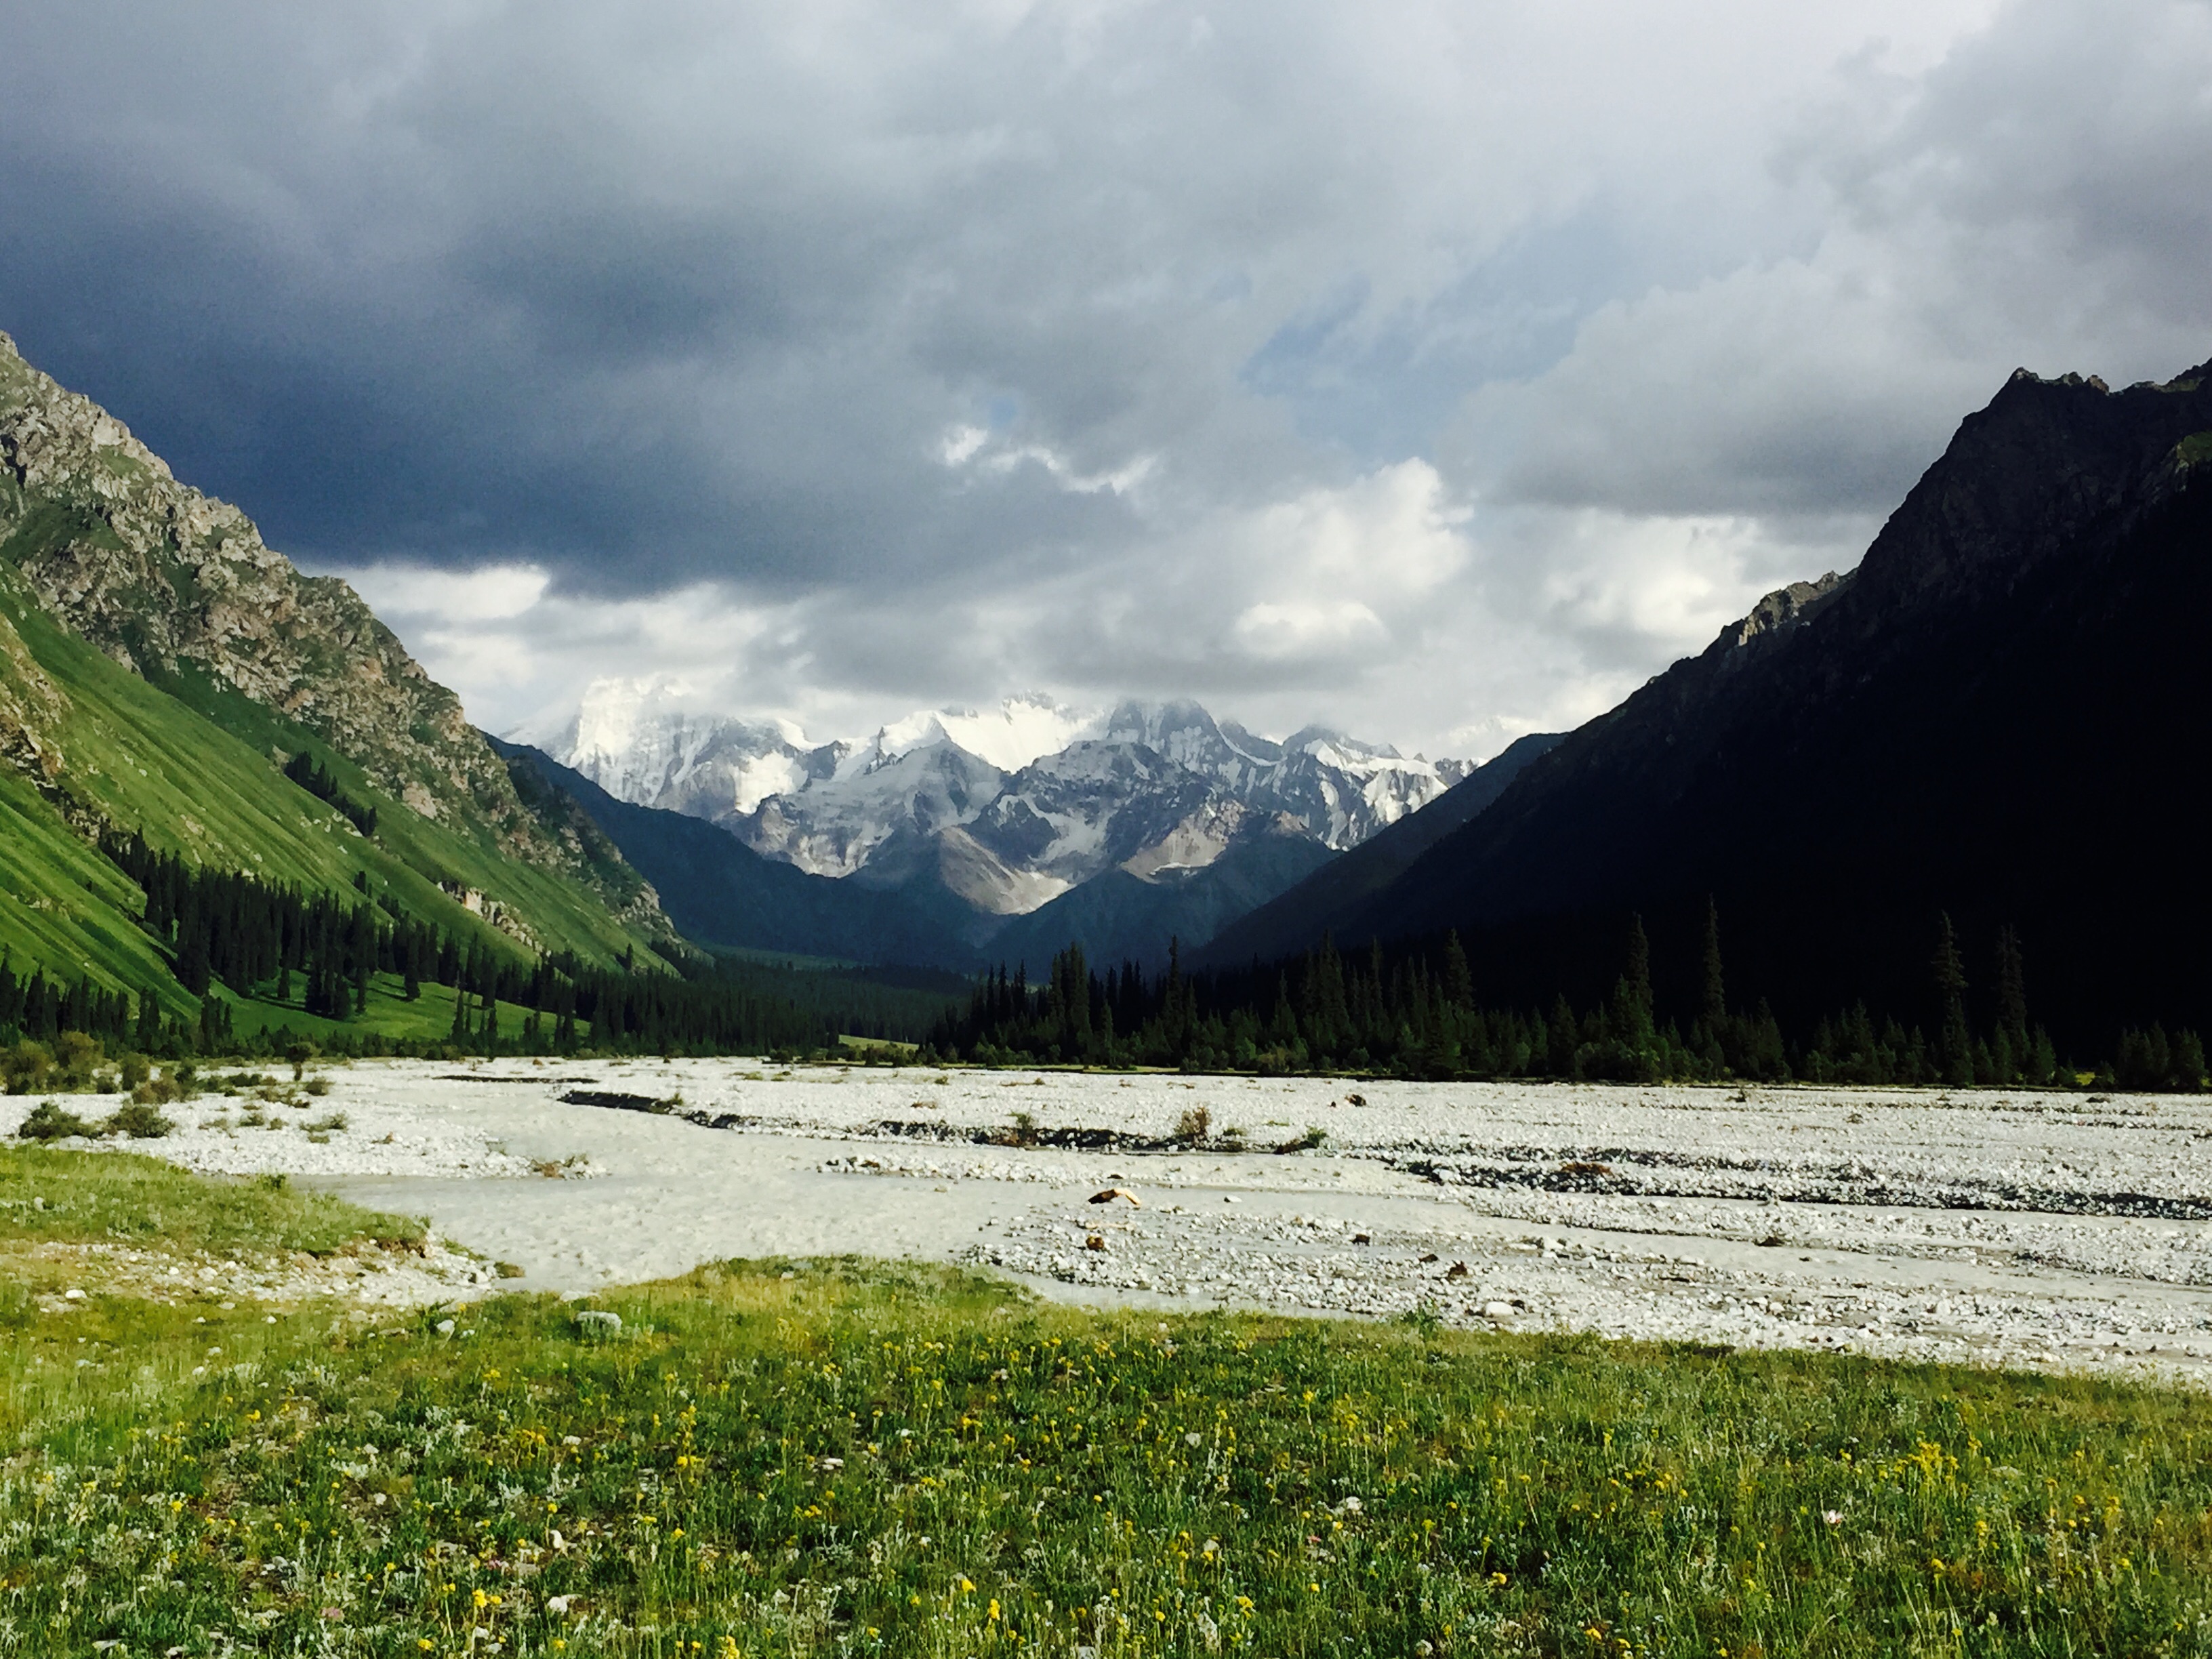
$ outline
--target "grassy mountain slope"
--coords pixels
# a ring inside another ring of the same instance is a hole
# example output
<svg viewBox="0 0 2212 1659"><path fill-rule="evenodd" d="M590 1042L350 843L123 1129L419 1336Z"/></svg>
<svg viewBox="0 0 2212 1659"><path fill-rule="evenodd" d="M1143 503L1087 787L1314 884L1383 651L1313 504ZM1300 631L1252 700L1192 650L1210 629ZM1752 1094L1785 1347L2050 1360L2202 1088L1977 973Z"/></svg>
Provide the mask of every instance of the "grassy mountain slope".
<svg viewBox="0 0 2212 1659"><path fill-rule="evenodd" d="M66 937L27 919L58 912L26 910L0 939L21 941L20 956L71 975L88 969L104 983L158 989L173 1006L186 1006L149 944L135 932L137 891L71 829L100 823L141 833L149 844L198 863L316 890L356 887L357 877L413 915L464 938L477 933L514 952L534 945L611 961L632 939L592 895L553 873L514 864L469 836L398 807L343 757L260 710L261 734L319 754L352 797L379 807L377 838L364 838L341 813L293 783L268 757L68 633L27 600L16 574L0 568L0 695L45 704L36 740L54 769L41 791L20 775L9 778L9 878L27 902L64 894L84 918ZM504 930L452 897L441 883L502 895Z"/></svg>
<svg viewBox="0 0 2212 1659"><path fill-rule="evenodd" d="M98 852L76 836L51 805L20 778L0 772L0 949L16 970L33 963L69 979L87 974L105 990L155 991L170 1014L182 1014L193 1006L171 976L166 959L137 923L143 895Z"/></svg>
<svg viewBox="0 0 2212 1659"><path fill-rule="evenodd" d="M462 929L477 925L446 893L462 895L514 950L567 949L592 962L682 949L651 888L574 805L543 790L526 801L504 763L466 721L451 693L430 680L343 583L304 576L262 542L244 515L181 484L112 417L32 368L0 334L0 760L82 838L112 824L198 861L314 888L349 884L360 875L423 918ZM350 798L378 813L374 841L282 775L283 760L313 754ZM93 950L82 963L111 973L123 966L112 950Z"/></svg>

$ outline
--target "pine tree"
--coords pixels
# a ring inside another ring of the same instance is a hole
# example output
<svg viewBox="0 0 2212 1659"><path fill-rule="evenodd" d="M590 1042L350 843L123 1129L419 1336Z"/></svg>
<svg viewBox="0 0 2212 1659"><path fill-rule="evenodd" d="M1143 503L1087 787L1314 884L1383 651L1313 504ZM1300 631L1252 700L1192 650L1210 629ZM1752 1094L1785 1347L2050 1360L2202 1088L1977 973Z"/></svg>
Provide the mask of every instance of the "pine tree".
<svg viewBox="0 0 2212 1659"><path fill-rule="evenodd" d="M1998 1025L2015 1054L2026 1054L2029 1043L2023 957L2017 931L2008 925L2000 929L1996 946L1998 1012Z"/></svg>
<svg viewBox="0 0 2212 1659"><path fill-rule="evenodd" d="M1726 994L1717 904L1710 895L1705 913L1703 943L1701 990L1698 1028L1705 1042L1717 1042L1727 1020Z"/></svg>
<svg viewBox="0 0 2212 1659"><path fill-rule="evenodd" d="M1939 912L1938 941L1931 966L1942 1018L1937 1056L1945 1082L1962 1085L1973 1082L1973 1045L1964 1005L1967 981L1951 920L1947 912Z"/></svg>
<svg viewBox="0 0 2212 1659"><path fill-rule="evenodd" d="M1475 988L1468 958L1455 929L1448 933L1445 948L1443 981L1445 1000L1451 1007L1464 1012L1473 1012L1476 1006Z"/></svg>

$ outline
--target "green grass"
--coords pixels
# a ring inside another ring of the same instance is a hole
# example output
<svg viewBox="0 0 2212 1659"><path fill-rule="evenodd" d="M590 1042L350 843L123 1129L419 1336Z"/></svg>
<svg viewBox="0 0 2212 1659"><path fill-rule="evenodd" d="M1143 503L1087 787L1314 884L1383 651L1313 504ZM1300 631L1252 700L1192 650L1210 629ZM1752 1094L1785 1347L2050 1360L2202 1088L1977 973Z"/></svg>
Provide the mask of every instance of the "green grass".
<svg viewBox="0 0 2212 1659"><path fill-rule="evenodd" d="M64 787L112 822L192 861L317 890L348 890L359 877L415 916L517 957L527 953L439 889L440 879L477 888L506 902L548 948L571 947L586 959L611 964L632 941L594 897L562 877L522 865L372 790L358 769L299 729L236 695L202 685L202 702L245 732L251 742L64 631L22 593L20 576L0 567L0 623L69 699L53 739L64 759ZM11 772L0 772L0 939L19 969L33 962L71 980L86 971L104 986L155 989L173 1015L195 1008L138 927L139 893L69 828L59 811ZM265 751L269 745L314 750L354 796L379 807L379 837L364 840L338 813L286 779ZM0 650L0 697L8 692L9 655Z"/></svg>
<svg viewBox="0 0 2212 1659"><path fill-rule="evenodd" d="M364 1211L328 1195L292 1187L281 1180L226 1181L195 1176L154 1158L129 1153L92 1153L0 1143L0 1240L9 1244L114 1243L157 1245L173 1253L332 1254L357 1239L393 1244L421 1238L422 1223Z"/></svg>
<svg viewBox="0 0 2212 1659"><path fill-rule="evenodd" d="M241 1039L289 1030L295 1036L325 1044L334 1036L353 1041L369 1032L390 1038L437 1042L451 1034L457 992L453 988L426 981L419 986L419 997L411 1002L404 998L401 977L380 972L371 977L368 1011L341 1021L306 1013L299 1005L303 986L301 976L295 976L295 997L290 1003L278 1003L267 986L263 995L249 998L226 995L233 1011L234 1030ZM519 1036L532 1010L505 1001L499 1003L499 1030L507 1039ZM470 1010L472 1020L481 1018L481 1010L472 997ZM553 1017L541 1014L541 1021L550 1033Z"/></svg>
<svg viewBox="0 0 2212 1659"><path fill-rule="evenodd" d="M167 990L163 1006L173 1014L190 1012L195 1006L172 977L167 959L137 923L143 897L136 886L94 849L73 835L58 813L16 775L0 769L0 946L18 974L34 963L69 981L85 972L107 990L154 987Z"/></svg>
<svg viewBox="0 0 2212 1659"><path fill-rule="evenodd" d="M624 1330L596 1339L554 1299L521 1297L383 1322L388 1334L305 1316L240 1330L198 1376L189 1308L149 1310L127 1350L79 1370L72 1315L26 1314L1 1373L19 1393L70 1367L68 1404L22 1429L0 1473L0 1537L8 1538L0 1653L169 1652L580 1655L1549 1655L2201 1654L2212 1650L2212 1418L2201 1397L2108 1383L1860 1362L1227 1316L1103 1315L1036 1304L1006 1285L956 1271L855 1262L730 1264L603 1297Z"/></svg>

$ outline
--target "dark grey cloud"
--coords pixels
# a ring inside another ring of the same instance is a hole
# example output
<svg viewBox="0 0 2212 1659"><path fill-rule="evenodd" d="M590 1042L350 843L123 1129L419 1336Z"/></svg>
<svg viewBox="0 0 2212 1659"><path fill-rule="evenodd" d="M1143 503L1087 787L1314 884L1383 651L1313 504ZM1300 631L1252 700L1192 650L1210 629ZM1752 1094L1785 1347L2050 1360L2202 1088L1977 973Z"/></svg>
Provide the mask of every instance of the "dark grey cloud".
<svg viewBox="0 0 2212 1659"><path fill-rule="evenodd" d="M1285 728L1315 717L1435 746L1589 714L1804 561L1844 562L1948 432L2014 365L2160 373L2207 351L2207 7L2199 0L2121 0L2096 12L2051 0L1867 0L1854 9L1592 0L1558 6L987 0L944 5L372 3L148 8L94 3L11 13L0 88L0 321L40 364L109 404L191 479L245 506L288 552L349 572L488 721L573 694L583 676L679 668L736 703L828 718L1038 684L1078 695L1198 691Z"/></svg>

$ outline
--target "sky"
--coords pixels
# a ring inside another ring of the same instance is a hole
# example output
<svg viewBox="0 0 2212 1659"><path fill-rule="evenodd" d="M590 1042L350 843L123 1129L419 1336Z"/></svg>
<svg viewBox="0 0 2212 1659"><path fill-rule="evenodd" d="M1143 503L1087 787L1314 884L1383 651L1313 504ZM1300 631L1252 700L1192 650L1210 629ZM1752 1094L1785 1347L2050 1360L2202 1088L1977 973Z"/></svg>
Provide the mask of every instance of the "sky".
<svg viewBox="0 0 2212 1659"><path fill-rule="evenodd" d="M1264 732L1320 723L1411 750L1472 757L1595 716L1779 584L1850 565L1954 427L2015 368L2161 380L2212 356L2212 0L1364 1L1013 0L672 3L0 3L0 323L33 362L109 407L191 483L240 505L303 568L346 576L489 730L544 720L598 678L666 679L698 708L794 719L817 737L862 733L909 710L1040 690L1077 703L1190 695Z"/></svg>

